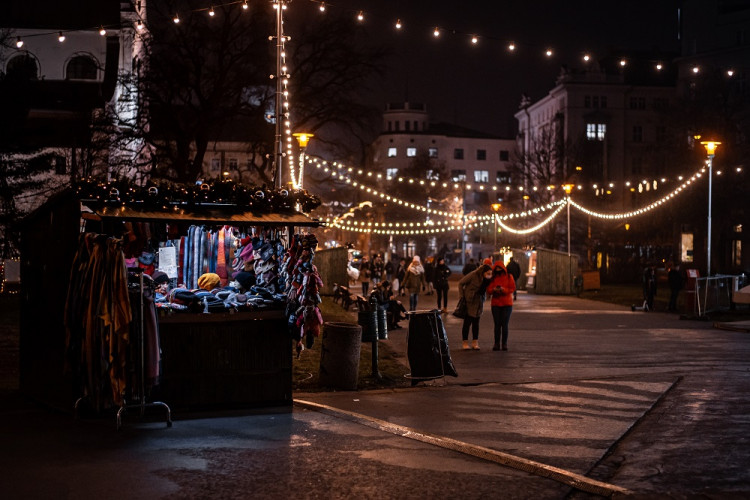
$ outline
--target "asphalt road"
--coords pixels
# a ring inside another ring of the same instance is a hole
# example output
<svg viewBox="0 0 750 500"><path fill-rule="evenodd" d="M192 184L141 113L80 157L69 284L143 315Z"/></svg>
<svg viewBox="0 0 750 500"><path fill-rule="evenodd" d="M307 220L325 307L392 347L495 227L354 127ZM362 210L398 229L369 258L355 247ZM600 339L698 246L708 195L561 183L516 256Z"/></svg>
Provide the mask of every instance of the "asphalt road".
<svg viewBox="0 0 750 500"><path fill-rule="evenodd" d="M511 319L509 351L492 352L491 316L482 317L479 351L461 351L459 319L445 318L451 354L459 376L434 380L409 389L295 394L295 407L217 416L175 414L175 425L169 429L157 419L128 418L118 433L111 419L80 421L31 405L12 393L3 393L0 409L0 490L5 498L285 498L576 498L629 495L642 498L750 498L750 333L714 329L709 322L680 320L675 314L632 312L626 308L574 298L519 294ZM388 343L405 354L407 329L390 333ZM434 297L422 296L420 306L431 305Z"/></svg>

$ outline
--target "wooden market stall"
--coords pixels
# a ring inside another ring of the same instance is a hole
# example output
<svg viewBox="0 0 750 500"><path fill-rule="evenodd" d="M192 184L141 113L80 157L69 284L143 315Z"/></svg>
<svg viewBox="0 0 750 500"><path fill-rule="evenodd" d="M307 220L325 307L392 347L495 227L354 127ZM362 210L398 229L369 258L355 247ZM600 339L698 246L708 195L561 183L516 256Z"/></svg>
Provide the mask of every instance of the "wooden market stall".
<svg viewBox="0 0 750 500"><path fill-rule="evenodd" d="M119 236L123 223L171 224L184 233L189 225L278 228L289 236L298 228L319 226L317 221L293 210L280 213L243 210L236 206L209 204L173 205L166 208L82 202L74 192L65 192L47 202L24 221L21 242L22 260L21 264L22 290L20 352L20 387L25 394L54 407L70 410L80 395L64 367L66 355L65 303L73 262L79 243L79 234L86 232ZM230 311L206 314L193 312L159 313L158 323L161 342L161 382L154 390L154 395L178 409L210 409L286 405L292 403L292 351L284 308L271 308L267 310Z"/></svg>

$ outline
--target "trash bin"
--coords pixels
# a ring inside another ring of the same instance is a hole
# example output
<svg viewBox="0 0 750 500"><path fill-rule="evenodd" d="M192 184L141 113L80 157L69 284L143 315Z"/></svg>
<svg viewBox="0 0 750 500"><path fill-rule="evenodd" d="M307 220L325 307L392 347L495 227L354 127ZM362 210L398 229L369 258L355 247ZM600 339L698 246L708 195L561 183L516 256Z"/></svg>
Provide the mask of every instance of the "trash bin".
<svg viewBox="0 0 750 500"><path fill-rule="evenodd" d="M332 387L347 390L357 390L361 344L362 326L353 324L340 322L327 322L323 324L319 377L319 386Z"/></svg>
<svg viewBox="0 0 750 500"><path fill-rule="evenodd" d="M387 313L386 309L379 307L377 311L377 336L379 340L388 340L387 317Z"/></svg>
<svg viewBox="0 0 750 500"><path fill-rule="evenodd" d="M407 338L407 353L411 371L410 375L413 386L420 380L439 378L448 375L456 377L457 373L451 359L448 344L447 337L439 310L430 311L419 311L409 313L410 317Z"/></svg>
<svg viewBox="0 0 750 500"><path fill-rule="evenodd" d="M372 342L378 340L378 331L377 312L368 310L369 311L360 311L358 314L358 325L360 325L362 329L361 342Z"/></svg>

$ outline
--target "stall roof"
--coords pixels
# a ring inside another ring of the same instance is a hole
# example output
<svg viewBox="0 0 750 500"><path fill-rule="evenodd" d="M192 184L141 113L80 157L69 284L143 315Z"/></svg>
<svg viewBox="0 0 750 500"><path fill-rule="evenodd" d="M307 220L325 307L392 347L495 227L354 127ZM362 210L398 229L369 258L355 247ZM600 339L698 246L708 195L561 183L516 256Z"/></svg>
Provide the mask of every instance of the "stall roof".
<svg viewBox="0 0 750 500"><path fill-rule="evenodd" d="M82 218L97 220L106 219L125 219L137 221L169 221L195 223L237 224L303 226L319 226L321 222L298 212L291 212L267 213L247 211L238 211L236 207L230 207L218 205L210 205L186 206L174 205L170 208L162 210L157 210L145 207L141 208L128 205L107 205L99 207L88 205L84 200L81 206Z"/></svg>

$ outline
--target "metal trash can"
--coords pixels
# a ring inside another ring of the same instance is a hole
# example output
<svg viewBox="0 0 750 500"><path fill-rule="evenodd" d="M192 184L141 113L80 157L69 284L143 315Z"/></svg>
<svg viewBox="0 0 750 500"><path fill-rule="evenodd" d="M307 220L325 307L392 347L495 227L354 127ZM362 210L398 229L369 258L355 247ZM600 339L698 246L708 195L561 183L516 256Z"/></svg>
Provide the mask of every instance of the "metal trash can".
<svg viewBox="0 0 750 500"><path fill-rule="evenodd" d="M319 377L319 386L332 387L347 390L357 390L361 346L362 326L340 322L327 322L323 324Z"/></svg>
<svg viewBox="0 0 750 500"><path fill-rule="evenodd" d="M377 336L379 340L388 340L387 317L387 313L386 309L379 307L377 311Z"/></svg>

